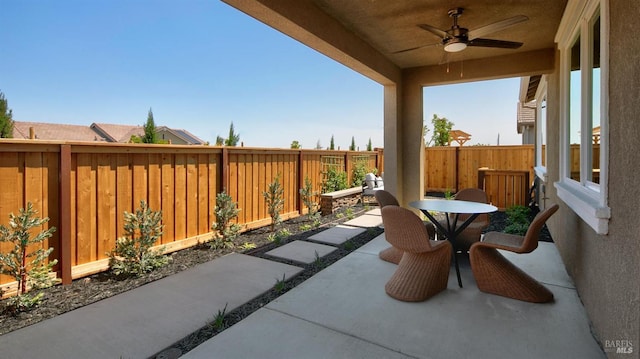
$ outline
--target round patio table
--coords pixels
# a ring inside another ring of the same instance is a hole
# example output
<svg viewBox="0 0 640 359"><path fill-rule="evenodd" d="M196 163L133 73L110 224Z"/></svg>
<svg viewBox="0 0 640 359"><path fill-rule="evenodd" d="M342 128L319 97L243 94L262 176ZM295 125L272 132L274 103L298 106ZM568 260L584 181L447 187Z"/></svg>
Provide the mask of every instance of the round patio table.
<svg viewBox="0 0 640 359"><path fill-rule="evenodd" d="M462 289L462 283L457 258L457 254L459 247L455 237L462 232L480 213L489 213L497 211L497 207L489 204L460 200L432 199L424 199L417 201L413 201L409 203L410 206L422 211L427 217L447 238L451 243L454 249L453 254L458 283ZM444 227L429 211L445 213L447 227ZM458 218L458 214L472 214L459 226L457 226ZM451 223L449 214L456 214Z"/></svg>

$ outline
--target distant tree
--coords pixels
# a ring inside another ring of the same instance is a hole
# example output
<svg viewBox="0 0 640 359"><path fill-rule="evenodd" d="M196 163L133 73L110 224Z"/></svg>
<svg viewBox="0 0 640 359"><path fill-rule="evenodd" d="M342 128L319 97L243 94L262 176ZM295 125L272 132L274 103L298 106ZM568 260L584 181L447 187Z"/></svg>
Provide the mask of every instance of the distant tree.
<svg viewBox="0 0 640 359"><path fill-rule="evenodd" d="M315 149L317 150L321 150L323 148L319 139L317 140L319 141L317 141Z"/></svg>
<svg viewBox="0 0 640 359"><path fill-rule="evenodd" d="M434 130L432 138L432 142L434 146L445 146L449 145L451 139L450 136L450 132L454 124L445 117L439 118L435 113L432 119L432 123L434 127Z"/></svg>
<svg viewBox="0 0 640 359"><path fill-rule="evenodd" d="M367 151L371 151L373 150L372 146L372 142L370 137L366 147L367 149Z"/></svg>
<svg viewBox="0 0 640 359"><path fill-rule="evenodd" d="M236 147L240 140L240 138L239 134L236 134L234 128L233 122L231 122L228 136L224 143L226 147L227 146Z"/></svg>
<svg viewBox="0 0 640 359"><path fill-rule="evenodd" d="M13 132L14 122L12 118L12 110L8 108L8 102L5 98L4 94L0 90L0 138L10 138L13 136Z"/></svg>
<svg viewBox="0 0 640 359"><path fill-rule="evenodd" d="M300 149L301 147L301 143L300 145L299 141L295 140L293 142L292 140L291 147L293 149Z"/></svg>
<svg viewBox="0 0 640 359"><path fill-rule="evenodd" d="M330 141L329 151L330 150L335 150L334 136L332 134Z"/></svg>
<svg viewBox="0 0 640 359"><path fill-rule="evenodd" d="M223 146L225 141L225 139L223 137L219 136L217 136L215 144L217 146Z"/></svg>
<svg viewBox="0 0 640 359"><path fill-rule="evenodd" d="M429 138L428 140L428 135L430 131L430 130L426 124L424 124L423 129L423 134L424 144L426 147L430 147L432 145L433 139L434 138Z"/></svg>
<svg viewBox="0 0 640 359"><path fill-rule="evenodd" d="M156 128L152 111L152 109L150 108L147 119L146 123L144 125L144 135L142 138L142 142L144 143L151 144L158 143L156 135Z"/></svg>
<svg viewBox="0 0 640 359"><path fill-rule="evenodd" d="M355 140L353 135L352 138L351 144L349 148L350 151L355 151L356 149Z"/></svg>

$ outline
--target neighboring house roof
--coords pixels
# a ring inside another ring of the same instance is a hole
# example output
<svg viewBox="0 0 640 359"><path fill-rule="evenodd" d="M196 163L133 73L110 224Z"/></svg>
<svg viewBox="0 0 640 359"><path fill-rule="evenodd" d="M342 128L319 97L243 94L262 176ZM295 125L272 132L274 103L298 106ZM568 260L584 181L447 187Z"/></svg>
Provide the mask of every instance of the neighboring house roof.
<svg viewBox="0 0 640 359"><path fill-rule="evenodd" d="M144 134L144 128L140 126L98 123L94 123L89 126L61 124L28 122L21 122L15 121L13 137L19 139L30 139L30 128L33 128L35 135L35 139L46 140L71 141L99 141L123 143L128 143L133 135L142 137ZM165 126L160 126L156 128L156 133L169 133L176 138L182 140L184 144L195 145L201 145L206 143L202 140L184 129L172 129Z"/></svg>
<svg viewBox="0 0 640 359"><path fill-rule="evenodd" d="M156 127L156 131L159 133L164 131L168 132L181 139L187 144L192 145L201 145L206 143L204 141L191 133L183 129L172 129L165 126Z"/></svg>
<svg viewBox="0 0 640 359"><path fill-rule="evenodd" d="M61 124L30 122L24 122L14 121L14 126L13 137L17 139L30 139L30 129L33 128L35 139L44 140L56 140L79 141L105 141L105 138L92 130L89 127L80 125Z"/></svg>
<svg viewBox="0 0 640 359"><path fill-rule="evenodd" d="M525 128L534 126L536 117L536 101L525 102L527 103L518 102L517 115L517 133L522 134Z"/></svg>
<svg viewBox="0 0 640 359"><path fill-rule="evenodd" d="M141 126L128 125L110 124L98 123L94 123L89 127L103 136L110 142L116 142L125 143L129 142L132 135L140 136L144 136L144 128Z"/></svg>

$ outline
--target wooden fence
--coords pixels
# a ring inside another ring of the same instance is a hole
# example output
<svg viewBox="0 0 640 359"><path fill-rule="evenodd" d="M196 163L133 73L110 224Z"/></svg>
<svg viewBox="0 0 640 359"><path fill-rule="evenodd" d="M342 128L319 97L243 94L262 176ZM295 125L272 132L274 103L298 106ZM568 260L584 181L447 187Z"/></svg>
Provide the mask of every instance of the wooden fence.
<svg viewBox="0 0 640 359"><path fill-rule="evenodd" d="M139 207L140 200L145 200L151 209L162 211L164 232L159 244L168 252L190 247L211 237L210 227L215 218L216 195L224 190L230 194L241 210L237 222L249 229L271 224L262 193L277 176L284 190L285 203L281 216L286 219L300 215L305 211L299 193L306 177L310 179L314 189L321 188L323 165L329 162L347 172L350 182L354 163L363 162L367 169L381 168L382 151L365 152L221 147L25 141L4 141L0 142L0 223L7 223L9 213L16 213L30 201L41 217L49 217L50 221L43 228L56 227L55 235L41 245L45 248L54 247L51 257L59 261L54 269L64 283L107 269L109 252L115 247L115 239L123 235L123 213L132 211ZM0 275L0 285L9 295L15 288L14 279ZM0 245L0 251L7 252L11 247L4 243Z"/></svg>
<svg viewBox="0 0 640 359"><path fill-rule="evenodd" d="M528 171L533 179L534 145L521 145L519 146L473 146L451 147L428 147L425 151L425 192L444 192L449 191L456 192L465 188L475 188L478 184L478 169L483 168L502 170Z"/></svg>

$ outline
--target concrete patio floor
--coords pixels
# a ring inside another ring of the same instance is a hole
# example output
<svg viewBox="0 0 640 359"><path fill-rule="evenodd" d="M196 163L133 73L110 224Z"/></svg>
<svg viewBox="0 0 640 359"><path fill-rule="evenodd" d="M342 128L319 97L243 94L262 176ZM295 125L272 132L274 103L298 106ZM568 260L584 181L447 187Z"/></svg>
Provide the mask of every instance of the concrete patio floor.
<svg viewBox="0 0 640 359"><path fill-rule="evenodd" d="M575 289L563 266L553 243L542 243L534 253L523 255L504 254L511 260L548 287L554 293L555 301L547 304L531 304L480 292L477 288L467 259L460 262L464 288L458 288L455 273L452 266L447 290L424 302L408 303L395 300L385 294L384 285L394 271L395 265L379 260L378 251L388 245L382 236L337 262L230 328L185 354L184 358L462 358L604 358L605 354L591 334L588 319Z"/></svg>

